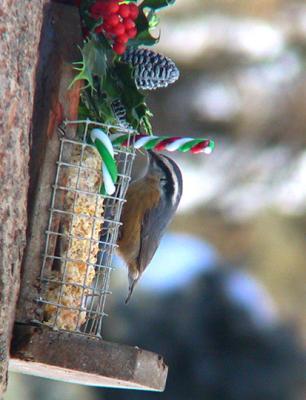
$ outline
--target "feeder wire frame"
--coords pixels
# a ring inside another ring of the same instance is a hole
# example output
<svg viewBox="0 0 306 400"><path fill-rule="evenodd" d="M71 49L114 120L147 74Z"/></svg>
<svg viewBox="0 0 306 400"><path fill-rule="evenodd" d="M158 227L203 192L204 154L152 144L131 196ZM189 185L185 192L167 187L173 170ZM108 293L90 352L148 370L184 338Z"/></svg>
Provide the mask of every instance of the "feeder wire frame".
<svg viewBox="0 0 306 400"><path fill-rule="evenodd" d="M110 274L113 269L112 261L121 224L120 220L126 194L131 177L132 167L135 156L135 151L133 145L133 139L136 132L129 128L113 125L109 125L89 120L77 120L75 121L66 121L59 127L60 139L60 148L52 194L48 225L46 232L46 240L40 277L41 295L37 300L41 306L50 306L56 310L52 322L45 322L49 327L55 330L72 332L84 335L102 338L102 323L105 316L105 305L107 295L112 293L109 289ZM109 135L113 129L117 133L129 134L127 147L121 147L114 149L119 173L115 193L111 195L104 195L83 190L79 188L81 171L97 173L96 169L83 165L83 159L86 148L95 146L88 144L88 138L92 128L100 128ZM86 261L86 272L82 284L66 280L67 263L79 263L85 261L60 254L50 254L50 243L53 237L53 242L62 239L68 240L68 250L72 240L89 240L89 246L88 257ZM95 196L95 211L94 215L75 213L76 195L84 195ZM92 223L92 229L90 238L73 235L72 228L74 217L80 218L90 218ZM63 297L64 287L69 285L82 291L77 307L64 304ZM63 168L77 168L76 187L67 187L60 183L60 173ZM77 315L74 330L58 327L58 320L61 310L66 310ZM74 196L72 211L60 209L56 204L56 199L59 191L63 194L71 192ZM81 153L79 163L74 164L64 159L64 151L66 146L81 146ZM67 216L72 217L68 232L63 233L53 228L54 222L60 216ZM79 130L83 128L82 141L66 138L65 133L68 126L74 126ZM59 278L52 278L49 267L55 262L62 263L63 269L61 268ZM48 289L52 286L59 289L57 301L48 300ZM95 263L90 262L92 243L99 246L99 250ZM94 223L103 223L98 239L93 238ZM103 215L97 216L97 204L100 197L104 198L103 209ZM95 277L90 285L86 284L90 267L95 269ZM81 322L81 316L86 313L85 321Z"/></svg>

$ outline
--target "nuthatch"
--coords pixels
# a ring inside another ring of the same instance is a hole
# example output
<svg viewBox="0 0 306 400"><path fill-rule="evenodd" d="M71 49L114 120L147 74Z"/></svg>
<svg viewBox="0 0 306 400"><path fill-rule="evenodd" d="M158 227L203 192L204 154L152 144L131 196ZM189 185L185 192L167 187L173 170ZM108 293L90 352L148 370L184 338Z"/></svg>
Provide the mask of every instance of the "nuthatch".
<svg viewBox="0 0 306 400"><path fill-rule="evenodd" d="M130 184L126 197L126 202L123 208L121 221L123 224L120 231L118 243L119 247L118 251L128 266L129 288L128 296L125 302L128 302L134 289L135 285L150 262L156 251L162 236L166 228L171 221L174 214L178 206L182 193L182 177L180 169L172 159L164 155L156 153L152 151L148 151L149 159L148 167L145 176Z"/></svg>

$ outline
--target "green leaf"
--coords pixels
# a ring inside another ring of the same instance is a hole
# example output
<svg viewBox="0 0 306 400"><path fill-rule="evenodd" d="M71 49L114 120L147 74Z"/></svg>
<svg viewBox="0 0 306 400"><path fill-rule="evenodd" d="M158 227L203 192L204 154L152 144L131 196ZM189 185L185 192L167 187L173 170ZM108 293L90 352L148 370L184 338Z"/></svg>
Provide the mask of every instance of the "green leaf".
<svg viewBox="0 0 306 400"><path fill-rule="evenodd" d="M93 82L94 78L98 75L100 82L100 87L102 86L104 78L107 74L107 70L111 64L113 57L113 51L110 46L106 39L101 35L91 34L87 41L85 41L82 49L80 50L82 55L82 61L74 63L75 69L79 72L74 78L69 87L71 87L76 81L80 80L84 80L86 83L85 88L89 87L92 91L96 89L95 88Z"/></svg>
<svg viewBox="0 0 306 400"><path fill-rule="evenodd" d="M136 37L135 38L131 40L130 38L129 43L129 45L132 46L141 46L139 45L151 46L155 44L159 41L160 35L156 38L151 35L150 31L151 27L150 25L150 21L146 15L143 10L140 9L140 12L138 17L136 21L136 25L138 33Z"/></svg>
<svg viewBox="0 0 306 400"><path fill-rule="evenodd" d="M138 33L143 32L149 30L149 23L147 17L142 9L139 9L139 14L135 22L136 22L136 25Z"/></svg>
<svg viewBox="0 0 306 400"><path fill-rule="evenodd" d="M148 22L150 29L152 29L156 27L160 22L160 18L159 17L153 9L151 9L148 14L147 16Z"/></svg>
<svg viewBox="0 0 306 400"><path fill-rule="evenodd" d="M135 130L140 130L142 127L146 132L150 132L151 126L149 121L152 115L148 109L145 100L145 95L143 94L137 89L133 75L133 68L128 64L120 62L116 64L113 72L117 77L116 81L118 90L120 90L120 96L118 96L122 102L126 110L127 116L126 115L127 122L131 124Z"/></svg>
<svg viewBox="0 0 306 400"><path fill-rule="evenodd" d="M160 35L156 38L151 35L149 31L146 31L139 33L135 39L129 40L129 45L133 47L137 47L142 45L147 46L152 46L159 42L160 36Z"/></svg>
<svg viewBox="0 0 306 400"><path fill-rule="evenodd" d="M138 109L136 110L139 116L140 120L140 126L144 131L150 135L154 134L153 133L152 128L150 121L153 115L148 108L145 102L144 102L136 108Z"/></svg>
<svg viewBox="0 0 306 400"><path fill-rule="evenodd" d="M108 74L104 82L102 90L105 91L110 98L113 99L120 97L121 93L120 89L118 87L119 81L117 75L114 70L115 69L111 69Z"/></svg>
<svg viewBox="0 0 306 400"><path fill-rule="evenodd" d="M88 67L87 62L83 54L82 55L82 61L73 63L75 65L74 69L79 72L74 78L70 84L68 88L68 91L77 81L82 80L83 80L88 83L86 84L84 89L88 87L92 88L93 90L93 78Z"/></svg>
<svg viewBox="0 0 306 400"><path fill-rule="evenodd" d="M99 38L95 35L91 35L90 39L86 42L82 50L83 56L86 59L88 68L92 76L98 76L101 78L105 76L107 70L108 64L109 52L113 52L111 48L106 41L102 42L100 36Z"/></svg>
<svg viewBox="0 0 306 400"><path fill-rule="evenodd" d="M88 28L86 29L90 32L94 32L95 28L101 24L103 22L101 17L98 21L94 19L91 15L90 10L94 2L93 0L81 0L81 4L79 9L81 18L82 26Z"/></svg>
<svg viewBox="0 0 306 400"><path fill-rule="evenodd" d="M144 8L150 8L156 11L160 10L161 9L174 4L175 2L175 0L145 0L141 3L140 7L143 11Z"/></svg>
<svg viewBox="0 0 306 400"><path fill-rule="evenodd" d="M93 120L99 121L107 123L113 123L114 120L110 103L108 97L106 93L100 90L99 85L99 80L95 78L94 84L96 89L93 91L88 88L81 92L81 100L80 109L84 118L90 118Z"/></svg>

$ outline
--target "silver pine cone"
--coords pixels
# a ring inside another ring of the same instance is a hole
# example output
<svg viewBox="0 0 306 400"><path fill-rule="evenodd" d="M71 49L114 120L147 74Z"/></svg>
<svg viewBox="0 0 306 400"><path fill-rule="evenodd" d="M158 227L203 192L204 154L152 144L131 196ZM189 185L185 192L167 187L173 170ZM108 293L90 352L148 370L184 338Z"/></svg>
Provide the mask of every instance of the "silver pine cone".
<svg viewBox="0 0 306 400"><path fill-rule="evenodd" d="M111 107L113 114L115 117L119 126L125 129L133 129L133 127L127 122L126 117L126 110L120 99L117 99L112 102Z"/></svg>
<svg viewBox="0 0 306 400"><path fill-rule="evenodd" d="M131 65L134 67L134 77L137 88L145 90L151 90L163 87L166 87L170 84L174 83L179 77L179 71L174 62L169 58L160 54L147 49L138 49L130 47L126 50L121 59L122 61Z"/></svg>

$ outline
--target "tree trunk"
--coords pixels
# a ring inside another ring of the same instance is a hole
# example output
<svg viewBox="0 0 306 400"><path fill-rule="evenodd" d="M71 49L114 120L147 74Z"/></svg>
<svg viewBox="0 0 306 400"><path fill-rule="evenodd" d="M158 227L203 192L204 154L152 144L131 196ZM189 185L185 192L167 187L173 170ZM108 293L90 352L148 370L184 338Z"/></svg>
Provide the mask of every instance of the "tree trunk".
<svg viewBox="0 0 306 400"><path fill-rule="evenodd" d="M9 0L1 0L0 7L0 31L1 35L0 48L0 89L1 102L0 119L0 260L0 399L6 389L9 354L9 350L20 278L20 268L25 244L27 220L27 198L29 178L28 171L30 140L30 132L35 84L35 73L38 56L38 47L43 16L43 7L46 0L19 1Z"/></svg>

